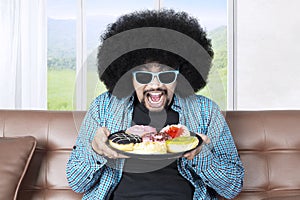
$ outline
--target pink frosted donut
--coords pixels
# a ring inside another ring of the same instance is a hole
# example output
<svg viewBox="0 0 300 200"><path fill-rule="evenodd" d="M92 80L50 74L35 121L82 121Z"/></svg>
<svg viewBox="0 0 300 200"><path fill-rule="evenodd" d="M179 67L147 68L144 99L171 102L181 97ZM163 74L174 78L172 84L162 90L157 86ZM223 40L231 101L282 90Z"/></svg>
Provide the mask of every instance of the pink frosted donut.
<svg viewBox="0 0 300 200"><path fill-rule="evenodd" d="M131 134L137 135L141 137L146 134L149 133L157 133L156 128L149 126L139 125L135 125L129 128L125 131L126 133Z"/></svg>

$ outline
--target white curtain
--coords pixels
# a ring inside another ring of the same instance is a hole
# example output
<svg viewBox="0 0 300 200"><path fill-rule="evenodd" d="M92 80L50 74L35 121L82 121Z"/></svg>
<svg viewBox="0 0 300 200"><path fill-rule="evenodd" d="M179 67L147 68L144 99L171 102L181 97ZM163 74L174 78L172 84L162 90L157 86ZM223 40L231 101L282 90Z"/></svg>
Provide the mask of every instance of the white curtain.
<svg viewBox="0 0 300 200"><path fill-rule="evenodd" d="M0 5L0 59L0 109L47 109L47 35L46 4L45 0L1 0Z"/></svg>

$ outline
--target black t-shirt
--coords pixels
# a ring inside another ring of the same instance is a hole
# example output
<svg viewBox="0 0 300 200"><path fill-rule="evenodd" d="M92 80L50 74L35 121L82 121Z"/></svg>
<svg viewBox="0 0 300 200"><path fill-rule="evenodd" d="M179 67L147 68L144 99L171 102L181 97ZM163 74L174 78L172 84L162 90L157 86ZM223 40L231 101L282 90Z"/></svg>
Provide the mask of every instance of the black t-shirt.
<svg viewBox="0 0 300 200"><path fill-rule="evenodd" d="M130 158L125 160L125 163L122 178L109 200L190 200L193 198L194 188L191 183L181 176L177 168L177 160L165 160L153 161ZM145 106L137 101L134 102L133 124L144 125L151 125L159 130L164 126L172 124L178 124L179 120L179 114L170 108L170 106L160 113L150 113Z"/></svg>

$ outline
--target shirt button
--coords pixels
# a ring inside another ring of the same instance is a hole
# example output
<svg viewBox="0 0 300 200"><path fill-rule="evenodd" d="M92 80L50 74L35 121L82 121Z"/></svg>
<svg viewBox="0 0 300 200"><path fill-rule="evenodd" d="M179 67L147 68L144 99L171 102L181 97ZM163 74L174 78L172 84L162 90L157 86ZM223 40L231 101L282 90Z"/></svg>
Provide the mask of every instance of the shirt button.
<svg viewBox="0 0 300 200"><path fill-rule="evenodd" d="M76 148L76 146L73 146L74 151Z"/></svg>
<svg viewBox="0 0 300 200"><path fill-rule="evenodd" d="M95 162L99 165L101 164L100 161Z"/></svg>

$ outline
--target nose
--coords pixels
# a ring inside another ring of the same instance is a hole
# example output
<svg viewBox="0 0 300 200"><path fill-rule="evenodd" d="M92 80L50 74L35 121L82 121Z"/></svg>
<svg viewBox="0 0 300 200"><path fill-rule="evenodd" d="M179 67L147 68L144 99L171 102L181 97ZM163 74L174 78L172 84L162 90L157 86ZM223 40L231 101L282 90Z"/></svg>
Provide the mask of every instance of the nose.
<svg viewBox="0 0 300 200"><path fill-rule="evenodd" d="M160 84L160 82L157 75L155 76L154 76L153 80L149 83L150 85L155 86L159 86Z"/></svg>

